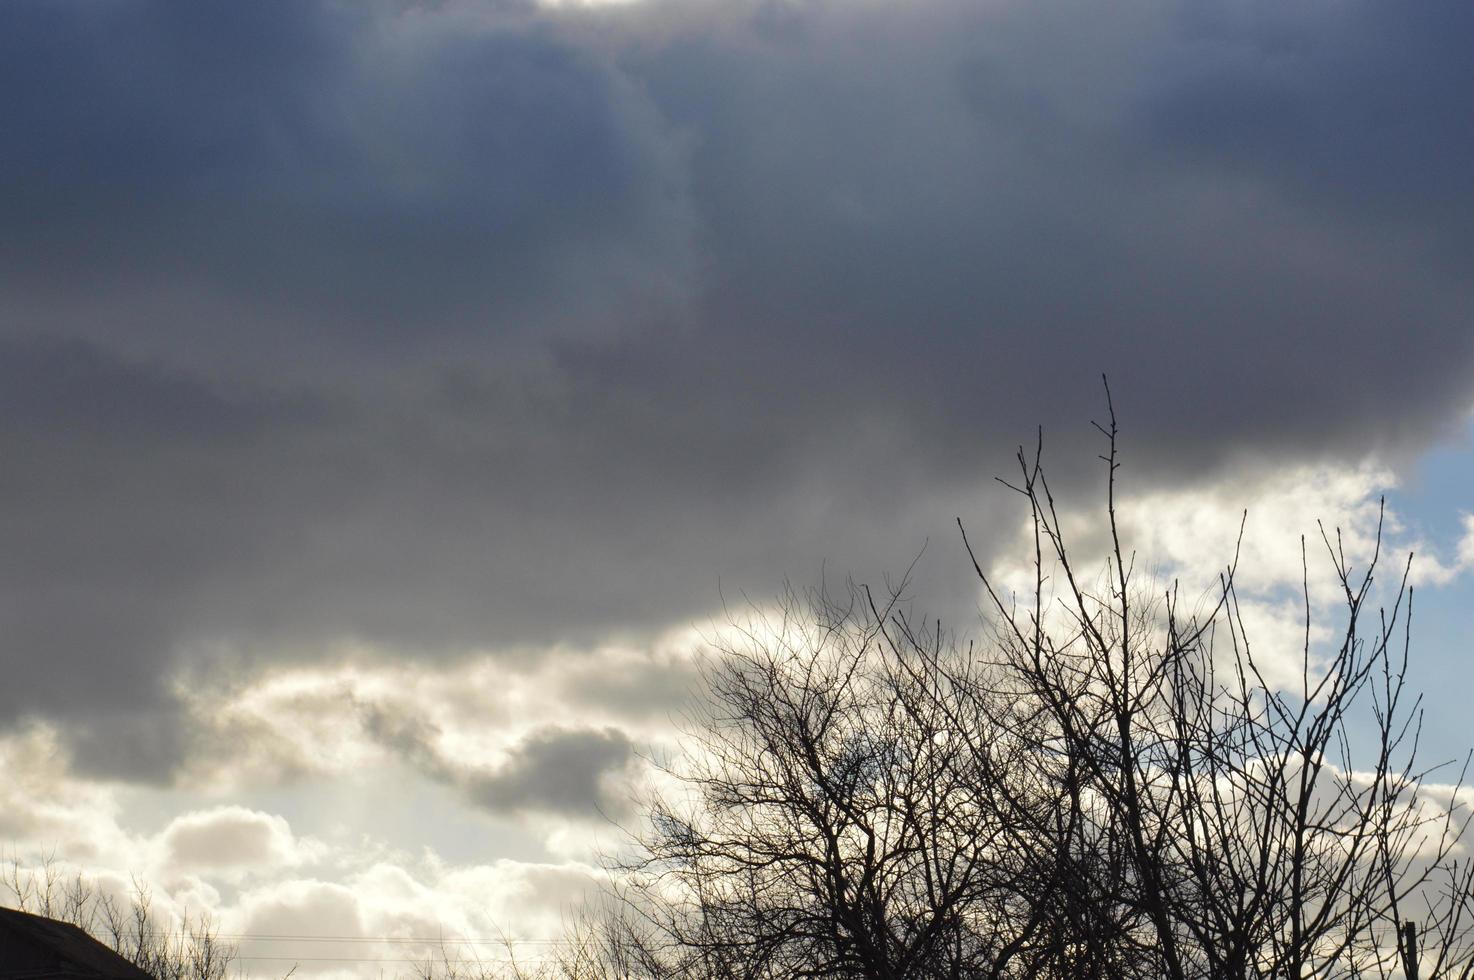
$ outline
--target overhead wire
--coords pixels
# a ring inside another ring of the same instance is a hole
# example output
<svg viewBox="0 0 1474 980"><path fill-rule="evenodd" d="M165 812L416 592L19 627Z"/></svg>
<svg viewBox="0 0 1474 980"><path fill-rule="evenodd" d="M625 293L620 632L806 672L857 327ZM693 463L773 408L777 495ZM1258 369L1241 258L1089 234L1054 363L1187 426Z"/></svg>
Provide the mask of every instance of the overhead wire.
<svg viewBox="0 0 1474 980"><path fill-rule="evenodd" d="M471 945L524 946L528 945L555 946L578 945L576 940L548 938L482 937L459 938L450 936L355 936L322 934L300 935L262 933L235 933L209 932L208 937L216 941L329 942L353 943ZM204 938L202 934L176 930L149 932L151 936L183 938Z"/></svg>

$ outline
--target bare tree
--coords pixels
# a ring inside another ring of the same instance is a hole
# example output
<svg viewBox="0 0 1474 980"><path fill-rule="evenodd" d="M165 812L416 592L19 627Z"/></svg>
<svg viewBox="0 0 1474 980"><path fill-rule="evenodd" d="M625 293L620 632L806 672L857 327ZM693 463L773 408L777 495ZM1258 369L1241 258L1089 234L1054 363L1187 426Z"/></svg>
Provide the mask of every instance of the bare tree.
<svg viewBox="0 0 1474 980"><path fill-rule="evenodd" d="M206 916L186 917L176 925L158 918L148 886L134 880L131 896L122 901L77 870L66 874L50 855L33 867L26 867L13 857L6 862L2 879L18 909L73 924L96 937L138 967L160 980L225 980L236 957L236 947L221 940L213 923Z"/></svg>
<svg viewBox="0 0 1474 980"><path fill-rule="evenodd" d="M1183 616L1175 585L1152 597L1137 588L1116 517L1117 429L1113 411L1106 427L1110 552L1102 587L1087 586L1072 561L1038 453L1019 456L1021 479L1014 487L1028 502L1035 531L1035 593L1023 608L994 585L974 560L1000 625L992 651L992 670L1043 713L1055 742L1038 750L1062 752L1077 764L1090 800L1089 824L1108 832L1123 859L1118 870L1121 896L1135 914L1152 975L1230 977L1385 976L1401 968L1398 941L1409 902L1421 902L1429 925L1424 953L1434 976L1469 975L1470 868L1453 857L1469 816L1453 792L1445 804L1422 791L1427 773L1416 765L1419 708L1406 687L1411 601L1406 564L1398 571L1387 607L1368 612L1382 547L1380 521L1374 550L1358 572L1347 558L1339 531L1321 537L1344 598L1339 641L1323 656L1312 645L1312 606L1302 540L1305 615L1298 684L1289 690L1272 683L1244 628L1233 563L1223 571L1217 600L1204 614ZM1053 629L1045 605L1045 578L1063 577ZM1353 744L1372 747L1358 757Z"/></svg>
<svg viewBox="0 0 1474 980"><path fill-rule="evenodd" d="M1117 518L1118 433L1113 411L1104 434L1110 552L1098 577L1077 568L1037 450L1020 454L1016 490L1028 506L1034 540L1033 589L1009 594L972 561L992 608L986 642L966 643L909 619L896 591L879 600L857 587L842 599L787 593L772 614L755 613L706 665L705 691L688 718L684 756L669 767L681 789L652 800L641 858L622 868L626 892L600 926L602 976L709 978L1250 978L1474 976L1474 872L1457 845L1470 817L1457 792L1434 788L1416 761L1419 702L1406 688L1411 591L1402 565L1381 608L1372 609L1381 545L1357 570L1334 531L1321 536L1343 596L1337 643L1315 644L1307 557L1298 684L1276 684L1246 633L1233 560L1222 570L1215 598L1198 614L1184 614L1176 583L1158 589L1139 582Z"/></svg>

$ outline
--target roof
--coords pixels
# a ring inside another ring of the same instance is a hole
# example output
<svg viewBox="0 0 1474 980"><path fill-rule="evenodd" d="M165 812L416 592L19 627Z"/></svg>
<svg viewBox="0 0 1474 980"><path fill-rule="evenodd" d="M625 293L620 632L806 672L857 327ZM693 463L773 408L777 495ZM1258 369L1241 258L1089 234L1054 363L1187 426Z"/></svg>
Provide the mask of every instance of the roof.
<svg viewBox="0 0 1474 980"><path fill-rule="evenodd" d="M8 908L0 908L0 980L155 980L152 976L137 967L74 925Z"/></svg>

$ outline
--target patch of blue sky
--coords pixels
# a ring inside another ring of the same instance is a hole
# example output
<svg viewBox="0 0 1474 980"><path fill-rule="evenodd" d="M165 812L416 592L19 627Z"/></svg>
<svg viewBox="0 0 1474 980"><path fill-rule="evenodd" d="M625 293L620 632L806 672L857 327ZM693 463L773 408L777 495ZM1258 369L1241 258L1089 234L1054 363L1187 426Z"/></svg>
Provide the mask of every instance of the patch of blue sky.
<svg viewBox="0 0 1474 980"><path fill-rule="evenodd" d="M1441 586L1427 585L1415 591L1410 673L1414 688L1424 692L1423 758L1430 762L1447 758L1461 758L1474 744L1474 570L1466 570ZM1409 528L1430 545L1441 562L1453 564L1464 531L1463 516L1474 511L1474 423L1470 423L1459 439L1443 444L1421 458L1405 475L1401 485L1389 495L1389 502Z"/></svg>

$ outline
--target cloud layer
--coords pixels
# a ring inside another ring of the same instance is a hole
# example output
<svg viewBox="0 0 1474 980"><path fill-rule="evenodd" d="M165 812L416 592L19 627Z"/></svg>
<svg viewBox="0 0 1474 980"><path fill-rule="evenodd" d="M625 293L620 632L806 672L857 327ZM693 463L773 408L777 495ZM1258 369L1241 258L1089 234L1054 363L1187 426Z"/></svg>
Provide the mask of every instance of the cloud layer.
<svg viewBox="0 0 1474 980"><path fill-rule="evenodd" d="M16 0L0 18L0 118L0 325L0 659L0 719L52 718L84 771L135 781L176 778L198 741L178 685L340 659L345 643L424 664L485 653L513 665L560 644L589 649L704 619L723 593L771 594L783 578L898 570L932 537L920 588L937 608L966 615L973 600L949 524L961 512L989 546L1013 533L981 491L1040 422L1069 481L1093 455L1085 422L1100 413L1099 373L1111 374L1137 485L1170 487L1214 473L1414 451L1462 420L1474 394L1474 212L1474 66L1458 41L1474 32L1467 5L1138 3L1105 9L1083 3L655 2L588 10L509 3L95 3ZM517 782L560 750L549 735L497 770L499 798L564 803L598 783ZM575 723L601 767L619 768L619 735Z"/></svg>

